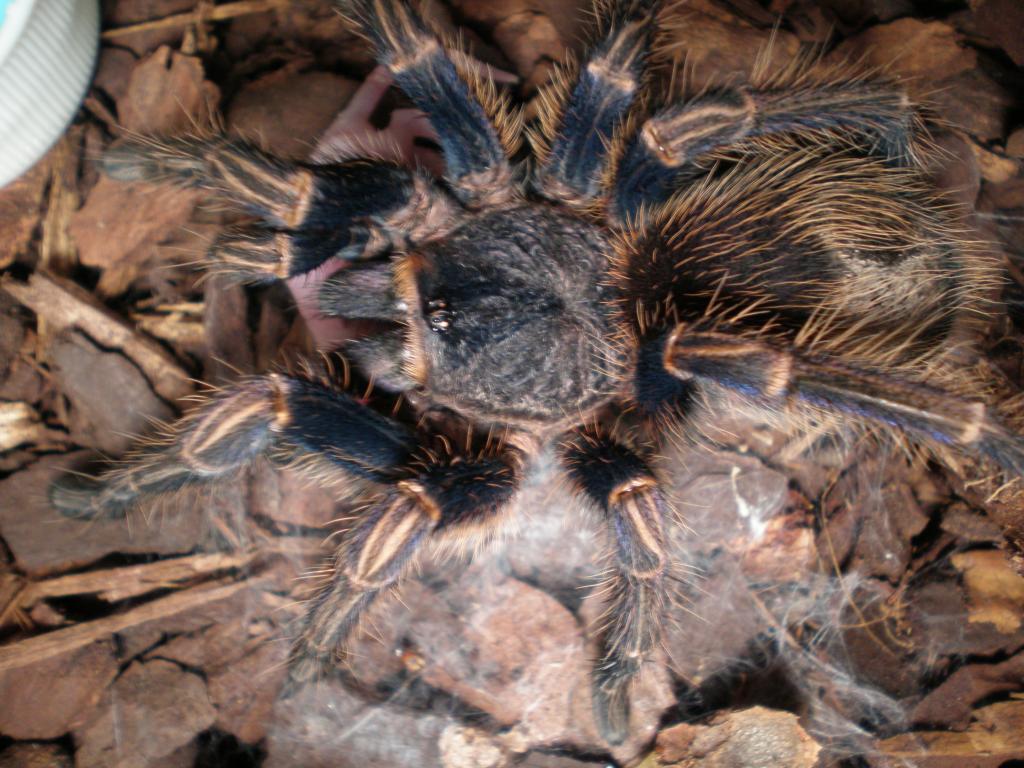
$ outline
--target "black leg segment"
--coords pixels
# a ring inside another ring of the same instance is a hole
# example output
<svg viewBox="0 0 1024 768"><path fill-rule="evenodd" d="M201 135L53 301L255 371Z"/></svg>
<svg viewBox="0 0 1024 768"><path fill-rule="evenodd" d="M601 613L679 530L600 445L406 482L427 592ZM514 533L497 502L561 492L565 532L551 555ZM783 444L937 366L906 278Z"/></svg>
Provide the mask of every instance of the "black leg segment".
<svg viewBox="0 0 1024 768"><path fill-rule="evenodd" d="M116 517L153 495L178 490L187 486L220 480L243 468L261 454L273 453L284 459L316 456L343 476L388 483L401 474L413 455L418 440L410 430L349 396L303 380L273 375L247 381L196 410L195 414L183 420L173 438L145 448L129 458L132 464L91 481L59 484L50 489L53 506L68 516Z"/></svg>
<svg viewBox="0 0 1024 768"><path fill-rule="evenodd" d="M593 705L596 719L603 736L612 744L622 743L629 731L629 685L660 638L668 592L670 560L666 530L672 514L649 466L636 453L597 430L581 430L571 435L562 445L564 462L570 477L580 491L604 512L613 538L612 574L607 585L610 596L608 620L602 632L602 656L594 671Z"/></svg>
<svg viewBox="0 0 1024 768"><path fill-rule="evenodd" d="M575 83L558 116L547 116L543 122L555 129L554 136L545 137L549 146L537 178L537 192L550 198L571 204L584 205L601 193L610 160L613 140L630 110L642 85L642 77L656 3L636 0L620 0L607 4L606 32L603 39L593 48L580 68Z"/></svg>
<svg viewBox="0 0 1024 768"><path fill-rule="evenodd" d="M512 190L511 171L499 131L439 41L404 0L355 0L338 4L342 12L353 14L362 31L376 46L379 60L393 75L398 86L428 118L437 133L446 163L446 178L463 204L475 207L507 200Z"/></svg>
<svg viewBox="0 0 1024 768"><path fill-rule="evenodd" d="M444 225L453 200L428 177L387 162L353 160L334 165L306 165L278 160L245 143L221 138L181 138L131 141L112 149L104 158L104 170L118 180L166 181L206 190L260 218L261 224L231 229L220 236L210 254L211 267L249 282L264 282L304 274L331 258L354 259L368 258L429 235Z"/></svg>

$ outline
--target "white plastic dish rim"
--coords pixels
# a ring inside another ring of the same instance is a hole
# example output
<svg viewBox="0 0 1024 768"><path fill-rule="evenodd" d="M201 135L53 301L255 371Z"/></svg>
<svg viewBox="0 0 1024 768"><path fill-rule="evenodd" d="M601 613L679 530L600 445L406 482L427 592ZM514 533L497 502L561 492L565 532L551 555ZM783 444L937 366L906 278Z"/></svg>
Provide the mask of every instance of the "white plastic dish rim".
<svg viewBox="0 0 1024 768"><path fill-rule="evenodd" d="M13 48L24 28L37 0L9 0L0 22L0 68L4 61ZM0 0L1 5L4 0Z"/></svg>
<svg viewBox="0 0 1024 768"><path fill-rule="evenodd" d="M0 24L0 104L5 105L0 111L0 188L6 186L32 167L60 137L73 117L90 82L99 42L99 0L14 0L7 5L4 17Z"/></svg>

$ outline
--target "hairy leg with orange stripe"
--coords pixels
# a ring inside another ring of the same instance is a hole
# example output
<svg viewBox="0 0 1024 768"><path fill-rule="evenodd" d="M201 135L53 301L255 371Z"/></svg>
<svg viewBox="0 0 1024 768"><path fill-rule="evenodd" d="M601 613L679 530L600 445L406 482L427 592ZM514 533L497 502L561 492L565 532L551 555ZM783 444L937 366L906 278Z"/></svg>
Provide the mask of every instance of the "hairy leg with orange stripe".
<svg viewBox="0 0 1024 768"><path fill-rule="evenodd" d="M667 528L672 519L671 511L657 480L647 463L630 448L614 440L601 429L585 428L571 434L562 446L563 458L569 476L580 493L603 512L611 535L610 573L606 586L609 604L606 621L601 633L602 656L595 666L593 685L594 714L602 734L612 743L621 743L628 736L630 684L661 638L671 569Z"/></svg>
<svg viewBox="0 0 1024 768"><path fill-rule="evenodd" d="M348 261L375 257L443 233L457 202L427 174L384 161L357 159L322 165L289 162L272 157L237 139L190 138L131 140L108 152L104 159L104 171L118 180L164 182L207 190L219 199L257 217L258 221L229 229L219 236L208 256L211 268L250 283L268 282L307 273L334 257Z"/></svg>
<svg viewBox="0 0 1024 768"><path fill-rule="evenodd" d="M69 516L118 517L154 496L230 477L263 454L286 461L317 455L325 472L336 471L340 477L390 483L411 459L417 444L416 435L399 423L380 414L348 395L305 380L275 374L247 380L209 401L176 425L174 434L145 446L128 458L129 464L93 480L68 482L51 487L51 499L58 510Z"/></svg>
<svg viewBox="0 0 1024 768"><path fill-rule="evenodd" d="M423 549L432 544L455 541L464 546L493 536L521 481L522 455L510 447L453 448L453 444L443 439L434 449L423 448L403 478L369 500L340 543L329 580L322 586L307 610L303 629L292 651L291 667L295 678L306 679L331 670L337 661L346 659L346 646L372 602L396 587Z"/></svg>

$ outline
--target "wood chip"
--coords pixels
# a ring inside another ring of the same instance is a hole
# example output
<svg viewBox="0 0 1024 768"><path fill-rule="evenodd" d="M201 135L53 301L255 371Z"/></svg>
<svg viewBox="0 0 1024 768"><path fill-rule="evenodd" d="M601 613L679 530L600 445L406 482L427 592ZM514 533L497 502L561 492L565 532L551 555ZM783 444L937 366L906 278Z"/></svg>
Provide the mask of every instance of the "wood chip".
<svg viewBox="0 0 1024 768"><path fill-rule="evenodd" d="M206 79L202 62L196 57L182 55L166 46L162 47L139 62L133 71L124 95L117 103L119 120L125 130L144 135L169 135L192 131L208 130L214 125L220 96L219 89Z"/></svg>
<svg viewBox="0 0 1024 768"><path fill-rule="evenodd" d="M25 254L41 218L41 208L47 183L50 176L50 166L48 157L41 160L26 173L0 190L0 269L10 266L18 256Z"/></svg>
<svg viewBox="0 0 1024 768"><path fill-rule="evenodd" d="M901 764L912 764L918 768L1004 768L1024 760L1024 700L1014 700L989 705L973 712L974 720L964 732L939 731L919 732L903 734L876 742L878 757L869 757L869 763L878 768L892 765L894 760Z"/></svg>
<svg viewBox="0 0 1024 768"><path fill-rule="evenodd" d="M68 328L77 328L102 347L120 350L142 370L153 389L162 399L172 404L193 392L194 387L187 374L160 345L138 333L134 328L110 311L89 293L69 280L36 272L24 283L10 279L0 282L0 286L46 321L53 331Z"/></svg>
<svg viewBox="0 0 1024 768"><path fill-rule="evenodd" d="M774 768L785 765L789 768L814 768L821 748L802 728L796 714L758 706L717 716L707 725L680 724L658 734L656 752L658 768Z"/></svg>
<svg viewBox="0 0 1024 768"><path fill-rule="evenodd" d="M43 450L52 449L67 443L67 435L57 430L52 430L42 423L38 414L31 406L23 402L0 402L0 451L6 451L24 444L31 444Z"/></svg>
<svg viewBox="0 0 1024 768"><path fill-rule="evenodd" d="M26 667L91 644L129 628L177 614L196 607L230 598L245 590L258 588L258 582L244 580L235 582L221 582L194 588L149 602L119 614L53 631L40 636L25 639L0 647L0 672Z"/></svg>
<svg viewBox="0 0 1024 768"><path fill-rule="evenodd" d="M972 623L991 623L1002 633L1011 634L1020 630L1024 621L1024 578L1015 571L1004 553L998 550L975 550L954 554L950 561L962 573L970 606L968 621Z"/></svg>

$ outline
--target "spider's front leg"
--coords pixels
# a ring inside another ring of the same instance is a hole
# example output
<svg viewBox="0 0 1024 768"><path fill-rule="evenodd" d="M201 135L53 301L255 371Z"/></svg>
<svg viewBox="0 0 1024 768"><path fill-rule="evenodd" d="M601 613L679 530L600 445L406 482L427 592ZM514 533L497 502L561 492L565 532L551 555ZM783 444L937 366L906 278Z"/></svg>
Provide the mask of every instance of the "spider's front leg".
<svg viewBox="0 0 1024 768"><path fill-rule="evenodd" d="M337 0L341 12L350 15L376 48L379 62L389 70L398 86L427 117L437 136L445 161L445 178L456 197L467 207L475 208L503 203L515 195L515 185L508 157L519 143L519 117L467 56L456 51L448 52L405 0Z"/></svg>
<svg viewBox="0 0 1024 768"><path fill-rule="evenodd" d="M650 468L635 452L598 430L584 429L573 433L562 445L563 458L569 475L579 491L604 512L613 540L611 574L606 587L610 600L606 624L601 634L602 656L594 670L593 697L594 715L602 736L611 744L620 744L628 736L630 683L660 639L666 608L671 561L668 552L667 529L672 513Z"/></svg>
<svg viewBox="0 0 1024 768"><path fill-rule="evenodd" d="M168 181L179 185L203 189L259 217L260 224L233 228L219 236L208 255L212 267L248 282L266 282L307 273L331 258L364 259L427 238L447 226L455 201L427 175L387 162L359 159L328 165L309 165L278 160L243 142L221 138L187 138L130 140L108 152L103 160L104 172L121 181Z"/></svg>
<svg viewBox="0 0 1024 768"><path fill-rule="evenodd" d="M903 90L893 83L849 75L816 79L809 74L792 82L769 83L762 87L746 86L719 89L682 104L668 106L653 114L624 145L616 167L611 214L623 222L631 221L643 207L666 202L682 185L706 175L708 169L700 164L708 155L757 137L802 136L820 141L839 135L847 145L860 144L868 153L900 166L915 164L915 133L920 130L921 120Z"/></svg>
<svg viewBox="0 0 1024 768"><path fill-rule="evenodd" d="M542 111L535 140L541 158L535 184L539 194L565 204L586 208L601 194L611 158L613 143L643 86L643 71L657 4L651 0L616 0L602 4L604 34L589 52L579 67L568 67L541 94Z"/></svg>

